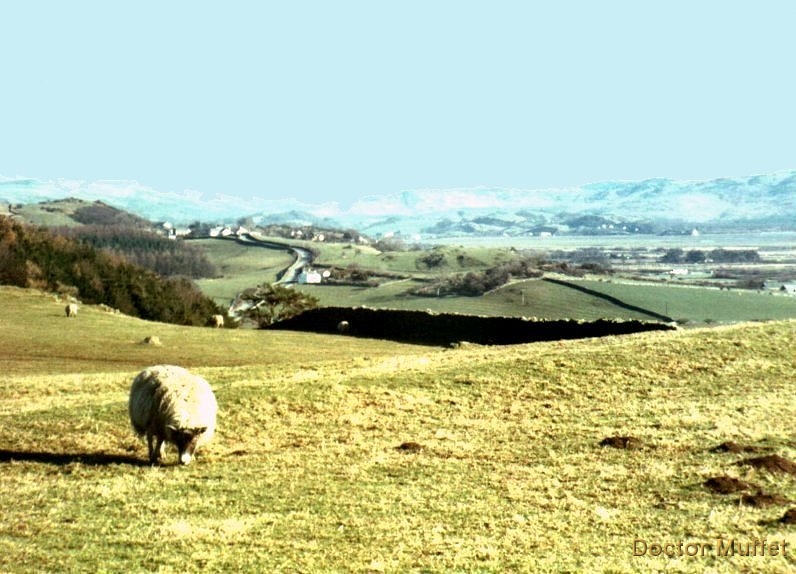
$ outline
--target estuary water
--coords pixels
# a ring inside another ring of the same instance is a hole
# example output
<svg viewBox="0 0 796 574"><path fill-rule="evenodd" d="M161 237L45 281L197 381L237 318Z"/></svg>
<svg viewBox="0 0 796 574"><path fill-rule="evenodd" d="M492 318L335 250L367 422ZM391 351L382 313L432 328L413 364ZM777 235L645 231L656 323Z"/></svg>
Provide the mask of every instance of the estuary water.
<svg viewBox="0 0 796 574"><path fill-rule="evenodd" d="M433 244L446 245L509 247L520 249L542 250L555 249L572 249L588 247L621 248L674 248L697 249L732 248L762 248L783 247L789 250L796 249L796 232L766 232L686 235L554 235L546 237L535 236L495 237L443 237L428 241Z"/></svg>

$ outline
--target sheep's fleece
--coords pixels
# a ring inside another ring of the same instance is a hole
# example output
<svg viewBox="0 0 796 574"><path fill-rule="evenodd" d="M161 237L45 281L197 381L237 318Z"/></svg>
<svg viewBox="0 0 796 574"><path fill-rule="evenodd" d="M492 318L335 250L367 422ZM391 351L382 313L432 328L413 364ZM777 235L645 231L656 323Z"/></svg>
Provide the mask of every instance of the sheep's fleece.
<svg viewBox="0 0 796 574"><path fill-rule="evenodd" d="M135 377L130 391L129 406L130 420L136 433L147 438L150 462L155 463L160 460L163 444L167 442L176 445L181 465L190 463L196 448L211 441L215 431L218 406L213 391L206 380L181 367L172 365L157 365L146 369Z"/></svg>

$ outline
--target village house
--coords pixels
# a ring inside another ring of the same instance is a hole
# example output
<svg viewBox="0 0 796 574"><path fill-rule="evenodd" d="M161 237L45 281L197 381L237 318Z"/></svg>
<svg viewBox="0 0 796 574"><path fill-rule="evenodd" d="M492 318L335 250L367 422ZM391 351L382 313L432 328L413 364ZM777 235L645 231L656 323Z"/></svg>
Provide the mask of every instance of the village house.
<svg viewBox="0 0 796 574"><path fill-rule="evenodd" d="M320 284L322 281L322 277L321 273L315 270L311 269L304 269L298 276L298 282L301 284Z"/></svg>

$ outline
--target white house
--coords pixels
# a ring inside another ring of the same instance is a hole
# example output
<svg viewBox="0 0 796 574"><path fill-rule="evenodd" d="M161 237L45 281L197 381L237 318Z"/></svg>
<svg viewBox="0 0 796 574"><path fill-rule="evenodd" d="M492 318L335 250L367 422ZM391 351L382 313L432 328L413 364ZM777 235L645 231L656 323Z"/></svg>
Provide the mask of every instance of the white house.
<svg viewBox="0 0 796 574"><path fill-rule="evenodd" d="M322 277L321 273L311 269L303 270L298 276L298 282L301 284L320 284L322 281Z"/></svg>
<svg viewBox="0 0 796 574"><path fill-rule="evenodd" d="M228 227L224 226L216 226L210 230L210 237L226 237L233 234L232 230Z"/></svg>

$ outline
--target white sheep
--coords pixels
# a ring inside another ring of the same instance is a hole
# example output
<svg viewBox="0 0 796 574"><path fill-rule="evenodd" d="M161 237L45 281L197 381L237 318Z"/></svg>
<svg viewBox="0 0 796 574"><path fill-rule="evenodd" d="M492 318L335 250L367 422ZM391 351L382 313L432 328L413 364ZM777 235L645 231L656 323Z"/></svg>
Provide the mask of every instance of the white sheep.
<svg viewBox="0 0 796 574"><path fill-rule="evenodd" d="M224 326L224 316L220 314L216 314L212 316L212 323L215 328L223 328Z"/></svg>
<svg viewBox="0 0 796 574"><path fill-rule="evenodd" d="M350 325L348 321L344 320L343 320L338 323L337 327L337 331L342 334L346 333L350 330Z"/></svg>
<svg viewBox="0 0 796 574"><path fill-rule="evenodd" d="M160 461L163 445L167 442L177 446L180 464L189 464L197 447L208 443L214 435L218 407L214 393L206 380L181 367L172 365L158 365L148 368L138 374L132 383L129 400L129 412L132 425L138 436L146 436L150 463L156 464Z"/></svg>
<svg viewBox="0 0 796 574"><path fill-rule="evenodd" d="M65 309L65 313L67 318L76 316L78 311L78 307L76 303L72 302L66 305Z"/></svg>

